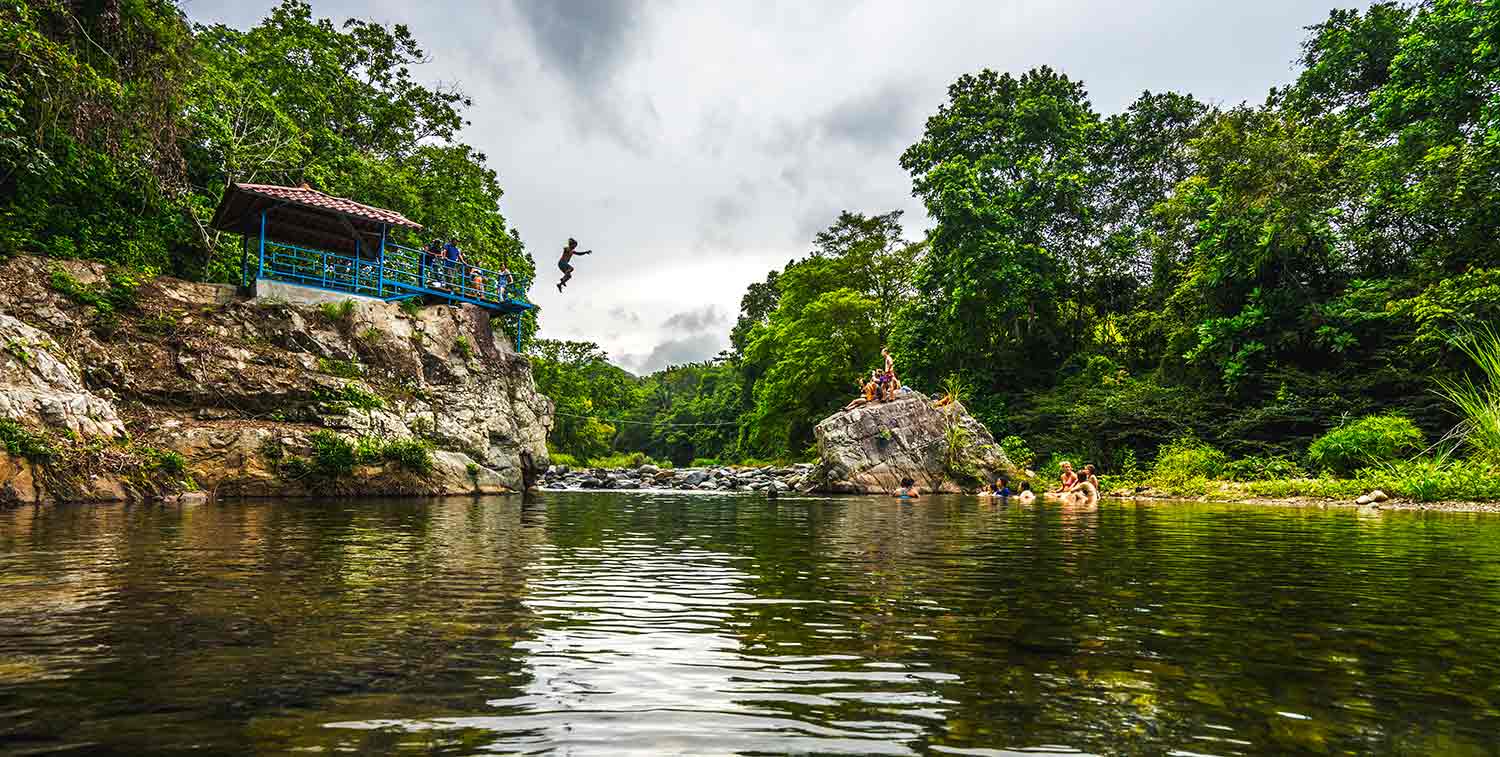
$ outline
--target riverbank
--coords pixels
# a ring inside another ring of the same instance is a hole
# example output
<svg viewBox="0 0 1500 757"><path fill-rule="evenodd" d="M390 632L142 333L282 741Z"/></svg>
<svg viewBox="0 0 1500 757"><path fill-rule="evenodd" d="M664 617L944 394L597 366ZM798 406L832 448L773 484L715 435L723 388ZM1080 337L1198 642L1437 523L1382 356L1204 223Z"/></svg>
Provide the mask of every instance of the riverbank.
<svg viewBox="0 0 1500 757"><path fill-rule="evenodd" d="M1392 498L1384 501L1362 504L1350 499L1307 496L1275 497L1222 496L1212 497L1206 495L1194 497L1165 494L1112 492L1104 495L1106 499L1134 502L1152 502L1169 503L1196 502L1260 506L1334 508L1369 510L1452 512L1463 512L1500 514L1500 501L1469 501L1455 500L1421 501L1405 498Z"/></svg>
<svg viewBox="0 0 1500 757"><path fill-rule="evenodd" d="M577 468L554 465L539 481L544 491L629 491L644 490L692 493L697 492L800 492L836 495L847 493L820 490L814 465L805 463L785 466L663 468L653 464L623 468ZM1145 486L1108 490L1103 497L1110 500L1150 502L1200 502L1268 506L1329 508L1337 507L1379 510L1500 513L1500 501L1442 499L1423 502L1409 497L1389 497L1383 501L1363 503L1357 501L1362 491L1347 497L1304 495L1262 496L1248 493L1247 489L1255 484L1269 485L1276 482L1217 482L1212 492L1175 493L1167 489ZM1301 483L1348 487L1351 482L1309 479ZM1287 487L1295 482L1279 482Z"/></svg>

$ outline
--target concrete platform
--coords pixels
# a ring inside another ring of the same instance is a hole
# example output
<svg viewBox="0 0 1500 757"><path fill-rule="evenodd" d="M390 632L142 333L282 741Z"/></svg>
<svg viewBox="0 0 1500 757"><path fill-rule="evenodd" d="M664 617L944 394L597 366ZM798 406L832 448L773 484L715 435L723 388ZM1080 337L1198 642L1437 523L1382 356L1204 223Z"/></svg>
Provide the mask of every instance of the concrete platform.
<svg viewBox="0 0 1500 757"><path fill-rule="evenodd" d="M384 302L378 298L338 291L329 290L265 279L256 279L252 300L270 300L300 305L316 305L326 303L335 303L347 300L367 302Z"/></svg>

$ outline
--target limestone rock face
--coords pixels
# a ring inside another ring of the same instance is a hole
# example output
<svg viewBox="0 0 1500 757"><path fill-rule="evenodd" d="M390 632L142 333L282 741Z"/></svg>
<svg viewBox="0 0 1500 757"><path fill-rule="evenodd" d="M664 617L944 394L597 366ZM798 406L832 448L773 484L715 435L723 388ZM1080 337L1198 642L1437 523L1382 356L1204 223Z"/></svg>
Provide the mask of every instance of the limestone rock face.
<svg viewBox="0 0 1500 757"><path fill-rule="evenodd" d="M126 431L113 403L85 388L76 368L56 355L57 345L48 334L0 311L0 416L38 426L51 426L85 436L116 437Z"/></svg>
<svg viewBox="0 0 1500 757"><path fill-rule="evenodd" d="M870 404L836 414L820 422L814 429L821 458L813 477L819 490L837 493L889 493L895 491L903 478L913 478L923 492L957 492L974 488L1000 474L1015 477L1016 472L987 429L957 402L938 409L925 395L913 391L894 401Z"/></svg>
<svg viewBox="0 0 1500 757"><path fill-rule="evenodd" d="M514 352L509 337L494 332L488 313L472 306L408 308L377 301L357 301L350 308L301 306L239 297L231 287L160 278L141 282L130 305L107 312L69 297L51 285L51 271L60 271L80 286L101 291L110 285L104 268L93 263L20 257L0 264L0 416L16 420L61 451L50 460L23 460L0 453L0 502L137 498L144 472L159 471L161 453L179 453L195 486L220 496L495 493L520 490L549 467L545 439L553 421L553 403L536 391L528 359ZM406 471L397 461L367 461L335 477L302 475L287 459L312 459L314 435L322 431L369 443L420 439L432 449L430 472ZM70 473L67 463L88 469Z"/></svg>

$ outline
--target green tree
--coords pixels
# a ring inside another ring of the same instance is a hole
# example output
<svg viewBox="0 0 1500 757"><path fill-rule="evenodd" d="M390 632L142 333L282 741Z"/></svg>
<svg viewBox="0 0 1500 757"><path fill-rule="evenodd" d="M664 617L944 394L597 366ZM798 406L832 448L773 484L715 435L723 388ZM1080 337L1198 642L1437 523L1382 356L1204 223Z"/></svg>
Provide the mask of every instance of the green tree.
<svg viewBox="0 0 1500 757"><path fill-rule="evenodd" d="M913 175L914 191L937 224L930 237L931 247L915 274L916 299L900 316L895 339L923 382L932 384L953 370L978 379L974 384L987 390L1018 378L1008 354L1051 362L1070 340L1063 323L1063 305L1071 288L1091 285L1091 198L1099 177L1090 165L1090 149L1101 127L1082 85L1044 66L1017 77L988 70L960 77L949 89L949 99L928 122L922 139L904 152L900 164Z"/></svg>
<svg viewBox="0 0 1500 757"><path fill-rule="evenodd" d="M585 459L605 456L612 450L616 427L611 421L622 416L639 402L639 390L636 380L626 372L608 363L607 354L593 342L545 340L535 340L530 351L533 374L539 390L555 402L556 418L549 440L550 449Z"/></svg>

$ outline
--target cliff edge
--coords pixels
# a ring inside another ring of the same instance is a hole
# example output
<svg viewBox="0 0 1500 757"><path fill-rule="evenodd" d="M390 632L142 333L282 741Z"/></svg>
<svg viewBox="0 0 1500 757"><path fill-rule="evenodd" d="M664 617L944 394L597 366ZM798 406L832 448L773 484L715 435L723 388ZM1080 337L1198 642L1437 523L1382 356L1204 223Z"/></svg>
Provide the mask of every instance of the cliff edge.
<svg viewBox="0 0 1500 757"><path fill-rule="evenodd" d="M520 490L549 466L545 440L553 419L553 404L536 390L529 362L493 333L488 313L476 307L416 306L367 300L344 300L315 306L240 297L232 286L193 283L166 277L139 279L94 263L17 257L0 266L0 503L131 500L195 490L222 496L408 495L499 493Z"/></svg>

